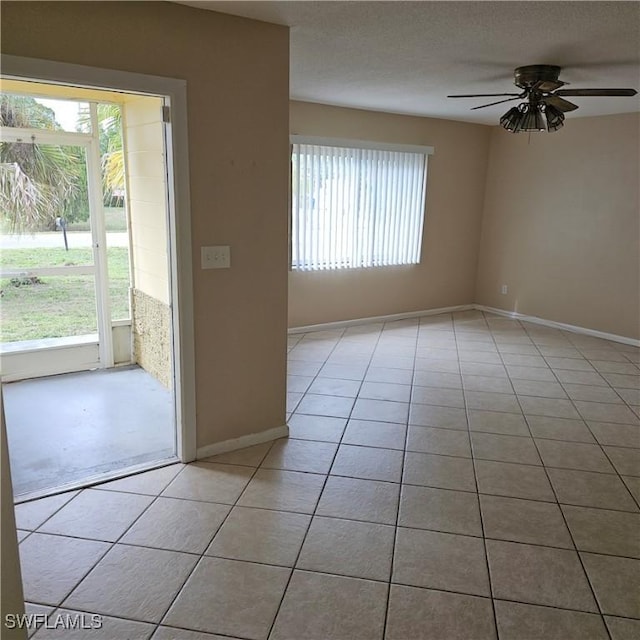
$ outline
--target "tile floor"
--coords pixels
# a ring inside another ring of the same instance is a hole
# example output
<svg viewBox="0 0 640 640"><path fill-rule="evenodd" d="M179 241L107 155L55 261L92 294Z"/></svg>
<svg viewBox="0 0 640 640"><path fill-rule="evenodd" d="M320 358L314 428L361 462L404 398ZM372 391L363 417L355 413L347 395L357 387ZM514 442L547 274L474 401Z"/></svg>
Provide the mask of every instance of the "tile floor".
<svg viewBox="0 0 640 640"><path fill-rule="evenodd" d="M255 640L458 640L599 640L640 638L640 353L636 348L473 311L290 336L288 401L290 438L182 466L175 465L80 491L17 506L26 599L32 612L85 612L105 615L101 631L38 629L34 638L193 640L241 638Z"/></svg>

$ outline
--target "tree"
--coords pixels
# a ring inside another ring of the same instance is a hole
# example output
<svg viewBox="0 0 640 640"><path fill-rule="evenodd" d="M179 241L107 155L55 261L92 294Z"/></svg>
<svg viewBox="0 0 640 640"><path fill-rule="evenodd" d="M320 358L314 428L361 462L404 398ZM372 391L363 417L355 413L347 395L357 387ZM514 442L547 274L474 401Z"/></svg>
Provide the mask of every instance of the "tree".
<svg viewBox="0 0 640 640"><path fill-rule="evenodd" d="M12 142L1 142L0 147L0 213L13 232L31 232L53 227L56 217L61 216L70 221L87 218L89 214L86 187L86 167L83 148L45 144ZM57 131L63 128L56 122L53 110L40 104L34 98L4 94L0 99L0 125L18 128L33 128Z"/></svg>

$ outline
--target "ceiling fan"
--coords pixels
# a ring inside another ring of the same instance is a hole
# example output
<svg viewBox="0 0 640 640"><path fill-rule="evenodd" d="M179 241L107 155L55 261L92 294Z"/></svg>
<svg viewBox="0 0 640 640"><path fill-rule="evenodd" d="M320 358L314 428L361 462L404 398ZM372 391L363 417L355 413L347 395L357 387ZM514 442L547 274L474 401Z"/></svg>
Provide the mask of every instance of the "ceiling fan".
<svg viewBox="0 0 640 640"><path fill-rule="evenodd" d="M535 131L555 131L563 126L564 113L579 109L577 105L565 99L567 97L607 96L612 97L636 96L637 90L628 88L624 89L617 88L601 89L566 89L560 88L568 84L558 79L561 67L553 65L529 65L516 68L514 72L514 84L523 90L519 93L477 94L452 95L448 98L497 97L510 96L506 99L471 108L475 110L515 100L524 100L520 104L512 108L500 118L500 124L510 132Z"/></svg>

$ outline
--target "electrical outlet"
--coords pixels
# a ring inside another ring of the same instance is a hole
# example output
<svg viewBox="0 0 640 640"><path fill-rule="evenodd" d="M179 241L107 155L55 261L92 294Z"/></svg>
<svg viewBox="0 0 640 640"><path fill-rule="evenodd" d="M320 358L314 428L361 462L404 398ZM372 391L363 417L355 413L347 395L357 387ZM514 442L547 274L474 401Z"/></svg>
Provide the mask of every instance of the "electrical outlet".
<svg viewBox="0 0 640 640"><path fill-rule="evenodd" d="M505 284L504 283L501 287L501 293L502 295L506 295L508 292L508 286Z"/></svg>
<svg viewBox="0 0 640 640"><path fill-rule="evenodd" d="M230 250L230 246L203 246L201 249L201 269L223 269L230 268L231 264Z"/></svg>

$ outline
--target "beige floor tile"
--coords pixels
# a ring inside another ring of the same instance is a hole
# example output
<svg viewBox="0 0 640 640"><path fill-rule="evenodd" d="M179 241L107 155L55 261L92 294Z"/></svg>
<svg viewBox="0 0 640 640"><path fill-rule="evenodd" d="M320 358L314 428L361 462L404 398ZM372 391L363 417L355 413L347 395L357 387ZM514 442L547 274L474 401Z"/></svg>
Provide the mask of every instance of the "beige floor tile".
<svg viewBox="0 0 640 640"><path fill-rule="evenodd" d="M274 625L270 640L290 640L306 638L304 640L382 640L387 597L388 585L383 583L346 577L318 574L295 570Z"/></svg>
<svg viewBox="0 0 640 640"><path fill-rule="evenodd" d="M637 502L640 503L640 477L622 476L623 481Z"/></svg>
<svg viewBox="0 0 640 640"><path fill-rule="evenodd" d="M548 365L553 369L558 369L576 371L593 371L593 368L586 359L580 358L568 358L547 356L545 359Z"/></svg>
<svg viewBox="0 0 640 640"><path fill-rule="evenodd" d="M640 476L640 449L625 448L619 447L605 446L603 448L607 456L610 460L619 474L623 474L633 476Z"/></svg>
<svg viewBox="0 0 640 640"><path fill-rule="evenodd" d="M629 619L610 616L605 616L605 621L611 635L611 640L637 640L640 636L640 620Z"/></svg>
<svg viewBox="0 0 640 640"><path fill-rule="evenodd" d="M413 370L414 357L403 356L383 355L374 354L373 358L371 360L371 366L398 369Z"/></svg>
<svg viewBox="0 0 640 640"><path fill-rule="evenodd" d="M591 443L595 445L596 441L591 432L582 420L569 419L563 418L540 416L534 416L528 415L527 420L531 433L536 438L541 438L564 441Z"/></svg>
<svg viewBox="0 0 640 640"><path fill-rule="evenodd" d="M290 417L288 421L290 438L331 442L340 442L342 436L347 422L346 418L338 418L323 416L317 416L300 414L296 413Z"/></svg>
<svg viewBox="0 0 640 640"><path fill-rule="evenodd" d="M617 616L640 618L640 560L587 553L581 553L583 563L601 609L602 613Z"/></svg>
<svg viewBox="0 0 640 640"><path fill-rule="evenodd" d="M466 413L464 409L437 406L433 405L419 404L412 403L410 407L409 424L434 427L467 430L467 420Z"/></svg>
<svg viewBox="0 0 640 640"><path fill-rule="evenodd" d="M287 375L296 375L313 377L316 376L322 367L322 363L288 360L287 365Z"/></svg>
<svg viewBox="0 0 640 640"><path fill-rule="evenodd" d="M474 458L479 459L513 462L525 464L542 465L532 438L527 437L474 432L471 437Z"/></svg>
<svg viewBox="0 0 640 640"><path fill-rule="evenodd" d="M640 405L640 389L628 389L620 388L615 390L620 397L629 405Z"/></svg>
<svg viewBox="0 0 640 640"><path fill-rule="evenodd" d="M557 378L561 383L594 385L603 386L608 386L608 383L603 376L595 371L581 371L556 369L553 372Z"/></svg>
<svg viewBox="0 0 640 640"><path fill-rule="evenodd" d="M355 419L370 420L397 423L406 423L407 419L409 405L406 403L381 400L363 399L356 400L351 417Z"/></svg>
<svg viewBox="0 0 640 640"><path fill-rule="evenodd" d="M25 613L28 615L39 616L32 619L32 623L29 629L27 629L27 635L30 639L34 635L39 628L45 624L46 618L42 616L48 616L54 612L54 607L51 607L25 602Z"/></svg>
<svg viewBox="0 0 640 640"><path fill-rule="evenodd" d="M480 363L500 365L502 361L499 354L491 352L467 350L461 350L458 355L460 362Z"/></svg>
<svg viewBox="0 0 640 640"><path fill-rule="evenodd" d="M304 542L296 568L387 582L390 577L395 531L394 527L378 524L322 517L314 517Z"/></svg>
<svg viewBox="0 0 640 640"><path fill-rule="evenodd" d="M411 393L411 386L404 384L398 384L386 382L372 382L364 381L358 395L360 398L401 402L409 402Z"/></svg>
<svg viewBox="0 0 640 640"><path fill-rule="evenodd" d="M507 412L517 414L522 413L518 400L514 394L493 393L476 391L465 391L466 404L469 409L490 411Z"/></svg>
<svg viewBox="0 0 640 640"><path fill-rule="evenodd" d="M321 496L316 513L320 515L351 519L386 524L396 524L396 519L399 499L400 485L391 483L334 476L329 476Z"/></svg>
<svg viewBox="0 0 640 640"><path fill-rule="evenodd" d="M503 360L506 365L533 367L546 367L547 364L542 356L538 355L525 354L503 353Z"/></svg>
<svg viewBox="0 0 640 640"><path fill-rule="evenodd" d="M266 469L259 469L249 484L238 502L239 506L253 507L305 513L313 513L324 484L325 476L316 474Z"/></svg>
<svg viewBox="0 0 640 640"><path fill-rule="evenodd" d="M462 380L460 374L456 373L451 373L432 371L426 371L416 370L414 374L413 381L414 386L419 386L441 388L462 389Z"/></svg>
<svg viewBox="0 0 640 640"><path fill-rule="evenodd" d="M640 538L637 533L640 529L640 514L600 509L572 506L561 506L577 548L581 551L617 555L640 558Z"/></svg>
<svg viewBox="0 0 640 640"><path fill-rule="evenodd" d="M331 475L337 475L362 479L400 482L402 473L403 455L402 451L369 447L346 445L340 445L331 469Z"/></svg>
<svg viewBox="0 0 640 640"><path fill-rule="evenodd" d="M23 529L31 531L35 530L43 523L78 494L78 491L72 491L48 497L33 501L15 505L15 515L17 528Z"/></svg>
<svg viewBox="0 0 640 640"><path fill-rule="evenodd" d="M254 468L236 465L197 462L187 465L181 472L168 486L161 494L165 497L172 497L229 504L233 504L238 498L254 473Z"/></svg>
<svg viewBox="0 0 640 640"><path fill-rule="evenodd" d="M407 428L404 424L400 424L385 422L358 420L353 419L348 422L346 430L342 439L342 444L346 444L402 450L404 449Z"/></svg>
<svg viewBox="0 0 640 640"><path fill-rule="evenodd" d="M201 560L163 620L165 624L213 633L260 640L266 640L290 575L290 569L218 558L205 557Z"/></svg>
<svg viewBox="0 0 640 640"><path fill-rule="evenodd" d="M520 404L525 415L535 415L566 418L580 419L580 416L574 407L573 403L569 400L563 399L545 398L526 396L520 396Z"/></svg>
<svg viewBox="0 0 640 640"><path fill-rule="evenodd" d="M517 435L530 436L524 417L520 414L490 411L474 410L469 410L469 430L475 431L502 434L507 435Z"/></svg>
<svg viewBox="0 0 640 640"><path fill-rule="evenodd" d="M169 551L116 544L102 559L64 602L66 607L149 622L159 622L196 563L197 556Z"/></svg>
<svg viewBox="0 0 640 640"><path fill-rule="evenodd" d="M462 390L456 389L415 386L411 395L411 402L417 403L442 406L458 408L464 408L465 404Z"/></svg>
<svg viewBox="0 0 640 640"><path fill-rule="evenodd" d="M405 527L426 529L475 536L482 536L482 528L477 495L473 493L408 485L403 485L401 493L399 521L399 525Z"/></svg>
<svg viewBox="0 0 640 640"><path fill-rule="evenodd" d="M222 636L200 632L174 628L167 626L159 626L152 638L152 640L241 640L228 636Z"/></svg>
<svg viewBox="0 0 640 640"><path fill-rule="evenodd" d="M622 399L614 390L609 387L590 385L565 383L564 387L568 395L572 400L576 400L607 403L622 403Z"/></svg>
<svg viewBox="0 0 640 640"><path fill-rule="evenodd" d="M90 489L86 489L76 496L44 524L40 528L41 532L57 534L108 541L116 541L121 536L152 502L153 497L136 494L101 491Z"/></svg>
<svg viewBox="0 0 640 640"><path fill-rule="evenodd" d="M507 365L507 371L509 376L513 381L518 380L524 380L548 382L554 382L556 377L551 369L540 367L533 367L514 365Z"/></svg>
<svg viewBox="0 0 640 640"><path fill-rule="evenodd" d="M500 640L557 640L608 640L608 635L601 617L597 614L551 608L542 606L495 600L495 611Z"/></svg>
<svg viewBox="0 0 640 640"><path fill-rule="evenodd" d="M313 376L309 376L287 375L287 392L305 393L314 379Z"/></svg>
<svg viewBox="0 0 640 640"><path fill-rule="evenodd" d="M364 378L367 368L367 364L339 364L332 362L327 362L320 370L318 374L319 377L324 377L360 381Z"/></svg>
<svg viewBox="0 0 640 640"><path fill-rule="evenodd" d="M446 373L459 374L461 368L458 362L453 360L444 360L431 357L427 358L416 357L414 365L415 372L420 371Z"/></svg>
<svg viewBox="0 0 640 640"><path fill-rule="evenodd" d="M390 369L383 367L369 367L364 378L365 382L379 382L400 384L404 385L408 385L412 384L413 372L405 369Z"/></svg>
<svg viewBox="0 0 640 640"><path fill-rule="evenodd" d="M324 474L328 473L337 449L337 444L284 438L276 441L261 465L262 468L280 469Z"/></svg>
<svg viewBox="0 0 640 640"><path fill-rule="evenodd" d="M483 540L479 538L417 529L398 528L397 533L393 568L392 581L400 584L459 592L474 595L490 596L488 573Z"/></svg>
<svg viewBox="0 0 640 640"><path fill-rule="evenodd" d="M605 445L640 448L640 429L635 425L616 424L612 423L589 421L588 426L595 437L600 444Z"/></svg>
<svg viewBox="0 0 640 640"><path fill-rule="evenodd" d="M496 636L493 612L490 599L486 598L391 584L391 588L385 640L495 640Z"/></svg>
<svg viewBox="0 0 640 640"><path fill-rule="evenodd" d="M602 373L615 373L624 374L639 375L640 373L636 365L628 362L615 362L599 360L591 360L592 366L598 371Z"/></svg>
<svg viewBox="0 0 640 640"><path fill-rule="evenodd" d="M290 413L294 411L298 406L304 395L304 393L287 391L286 396L286 411Z"/></svg>
<svg viewBox="0 0 640 640"><path fill-rule="evenodd" d="M121 539L122 543L198 554L202 554L231 509L227 505L159 497L135 523Z"/></svg>
<svg viewBox="0 0 640 640"><path fill-rule="evenodd" d="M624 511L638 511L638 507L621 479L616 475L582 471L559 469L548 469L548 474L560 503L572 505L613 509Z"/></svg>
<svg viewBox="0 0 640 640"><path fill-rule="evenodd" d="M310 515L241 507L235 506L205 553L209 555L239 560L292 567L300 549L311 519Z"/></svg>
<svg viewBox="0 0 640 640"><path fill-rule="evenodd" d="M95 486L95 489L134 493L158 496L184 467L185 465L178 463L168 466L134 475L117 480Z"/></svg>
<svg viewBox="0 0 640 640"><path fill-rule="evenodd" d="M640 375L636 374L608 373L603 373L602 376L610 385L616 388L623 388L636 389L640 388Z"/></svg>
<svg viewBox="0 0 640 640"><path fill-rule="evenodd" d="M573 543L559 507L555 504L522 499L481 495L480 499L485 535L488 538L573 549Z"/></svg>
<svg viewBox="0 0 640 640"><path fill-rule="evenodd" d="M412 452L406 452L402 483L440 488L476 492L476 486L472 460L462 458Z"/></svg>
<svg viewBox="0 0 640 640"><path fill-rule="evenodd" d="M509 379L505 377L486 376L476 375L463 375L463 382L465 391L474 391L491 392L513 394L513 388Z"/></svg>
<svg viewBox="0 0 640 640"><path fill-rule="evenodd" d="M347 397L355 398L358 394L361 385L361 381L351 380L345 380L333 378L316 378L308 390L309 393L314 394Z"/></svg>
<svg viewBox="0 0 640 640"><path fill-rule="evenodd" d="M549 398L566 398L567 395L560 384L556 382L548 381L514 379L513 382L514 389L516 394L524 396L531 396Z"/></svg>
<svg viewBox="0 0 640 640"><path fill-rule="evenodd" d="M315 415L344 418L349 417L355 400L352 398L307 393L301 401L296 409L297 413L311 415Z"/></svg>
<svg viewBox="0 0 640 640"><path fill-rule="evenodd" d="M475 462L479 493L554 502L555 498L544 469L539 467L512 463L479 460Z"/></svg>
<svg viewBox="0 0 640 640"><path fill-rule="evenodd" d="M603 452L601 447L596 444L569 442L561 442L553 440L537 439L536 444L545 466L605 473L615 473L614 469Z"/></svg>
<svg viewBox="0 0 640 640"><path fill-rule="evenodd" d="M148 640L156 627L152 624L108 616L101 616L95 619L91 616L96 614L75 611L68 609L57 609L48 626L56 628L41 628L36 636L36 640L85 640L89 638L97 640L109 640L125 638L129 640ZM65 626L61 622L60 626L55 627L58 619L70 622Z"/></svg>
<svg viewBox="0 0 640 640"><path fill-rule="evenodd" d="M200 462L209 462L244 466L258 467L272 447L273 441L272 441L228 452L202 459Z"/></svg>
<svg viewBox="0 0 640 640"><path fill-rule="evenodd" d="M582 401L576 400L575 405L583 418L588 421L605 422L635 425L640 425L640 419L629 408L622 404L603 403Z"/></svg>
<svg viewBox="0 0 640 640"><path fill-rule="evenodd" d="M31 531L16 529L18 543L22 541L31 534Z"/></svg>
<svg viewBox="0 0 640 640"><path fill-rule="evenodd" d="M21 543L19 547L23 586L25 600L43 604L58 605L109 549L109 544L97 541L34 533Z"/></svg>
<svg viewBox="0 0 640 640"><path fill-rule="evenodd" d="M576 552L572 550L558 549L503 541L487 540L486 544L494 598L513 600L528 603L592 612L598 612L592 593Z"/></svg>
<svg viewBox="0 0 640 640"><path fill-rule="evenodd" d="M469 434L465 431L449 429L443 429L410 425L409 427L406 448L409 451L440 454L471 458L471 448L469 440Z"/></svg>

